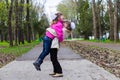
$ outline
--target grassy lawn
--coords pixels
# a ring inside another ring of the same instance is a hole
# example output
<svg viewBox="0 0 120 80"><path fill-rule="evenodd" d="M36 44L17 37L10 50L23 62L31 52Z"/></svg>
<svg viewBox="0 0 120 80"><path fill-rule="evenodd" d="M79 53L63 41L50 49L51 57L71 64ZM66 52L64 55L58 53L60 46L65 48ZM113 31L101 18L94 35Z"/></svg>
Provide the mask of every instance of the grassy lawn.
<svg viewBox="0 0 120 80"><path fill-rule="evenodd" d="M105 43L120 43L120 41L118 42L110 41L109 39L103 40L86 40L83 38L74 38L72 39L70 38L65 40L76 40L85 41L92 42Z"/></svg>
<svg viewBox="0 0 120 80"><path fill-rule="evenodd" d="M93 42L97 42L108 43L114 43L114 42L107 39L108 40L84 40L86 41Z"/></svg>
<svg viewBox="0 0 120 80"><path fill-rule="evenodd" d="M22 44L18 46L10 47L9 48L9 43L7 42L0 42L0 68L10 62L14 60L16 59L14 58L21 56L23 54L24 54L30 50L34 47L36 47L34 46L40 43L39 41L34 41L30 43L25 42L25 44Z"/></svg>
<svg viewBox="0 0 120 80"><path fill-rule="evenodd" d="M9 45L9 43L7 42L0 42L0 48L1 46L4 47L8 47Z"/></svg>
<svg viewBox="0 0 120 80"><path fill-rule="evenodd" d="M64 40L84 40L84 38L76 38L70 39L72 38L68 38Z"/></svg>
<svg viewBox="0 0 120 80"><path fill-rule="evenodd" d="M120 41L117 42L111 41L108 39L104 40L83 40L86 41L91 42L104 43L111 43L116 44L120 44Z"/></svg>
<svg viewBox="0 0 120 80"><path fill-rule="evenodd" d="M22 55L23 54L27 52L31 49L36 45L39 44L39 41L34 41L30 43L25 42L25 44L22 44L18 46L10 47L9 48L9 43L7 42L0 42L0 54L11 54L17 57Z"/></svg>

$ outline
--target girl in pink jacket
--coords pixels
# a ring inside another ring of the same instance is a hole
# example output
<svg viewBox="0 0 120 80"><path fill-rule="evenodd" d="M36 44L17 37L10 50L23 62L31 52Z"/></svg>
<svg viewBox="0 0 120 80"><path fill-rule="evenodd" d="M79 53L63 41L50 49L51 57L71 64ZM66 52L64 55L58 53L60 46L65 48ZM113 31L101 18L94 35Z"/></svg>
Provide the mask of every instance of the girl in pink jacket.
<svg viewBox="0 0 120 80"><path fill-rule="evenodd" d="M61 13L57 13L56 16L57 17L53 20L57 23L51 25L50 27L55 31L48 31L47 29L46 34L43 39L43 50L38 58L33 64L35 66L36 70L40 70L39 71L41 70L40 66L43 62L44 58L49 54L52 42L52 41L56 36L58 38L59 42L62 42L63 40L63 30L62 32L63 26L63 21L64 17Z"/></svg>

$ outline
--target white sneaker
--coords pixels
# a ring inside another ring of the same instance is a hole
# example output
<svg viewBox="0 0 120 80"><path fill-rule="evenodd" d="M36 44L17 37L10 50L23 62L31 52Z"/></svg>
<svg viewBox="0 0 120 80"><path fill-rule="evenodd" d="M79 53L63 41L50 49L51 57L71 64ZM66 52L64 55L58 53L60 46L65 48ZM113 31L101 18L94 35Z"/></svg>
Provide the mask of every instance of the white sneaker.
<svg viewBox="0 0 120 80"><path fill-rule="evenodd" d="M54 75L51 76L53 77L63 77L63 74L57 73Z"/></svg>

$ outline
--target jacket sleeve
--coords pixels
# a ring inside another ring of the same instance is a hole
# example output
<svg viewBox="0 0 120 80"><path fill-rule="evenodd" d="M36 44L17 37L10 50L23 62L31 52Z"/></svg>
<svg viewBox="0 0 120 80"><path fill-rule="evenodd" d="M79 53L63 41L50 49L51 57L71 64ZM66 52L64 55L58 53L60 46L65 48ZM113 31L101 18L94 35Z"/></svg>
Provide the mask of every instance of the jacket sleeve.
<svg viewBox="0 0 120 80"><path fill-rule="evenodd" d="M63 41L63 30L62 32L63 27L62 23L58 23L52 26L52 28L56 31L57 37L60 43L61 42Z"/></svg>

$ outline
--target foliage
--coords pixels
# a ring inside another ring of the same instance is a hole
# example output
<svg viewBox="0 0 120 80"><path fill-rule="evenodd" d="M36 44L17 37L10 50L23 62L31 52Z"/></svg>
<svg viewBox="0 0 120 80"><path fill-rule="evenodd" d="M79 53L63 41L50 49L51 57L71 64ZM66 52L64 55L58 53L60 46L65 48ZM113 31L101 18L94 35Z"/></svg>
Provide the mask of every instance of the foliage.
<svg viewBox="0 0 120 80"><path fill-rule="evenodd" d="M28 41L29 43L28 39L29 37L30 41L34 40L33 41L37 39L39 37L37 36L39 33L39 36L43 35L45 30L46 26L48 26L48 21L46 17L46 15L44 15L45 19L42 18L44 13L44 7L43 7L45 3L46 0L43 0L44 3L40 2L39 5L34 4L33 0L16 0L18 1L14 0L1 0L0 3L0 13L1 11L0 16L0 38L1 42L6 41L10 43L13 42L13 45L10 44L10 46L16 45L20 45L21 43L24 44L24 41ZM13 12L10 12L10 6L12 6L11 9L12 7L11 11ZM11 23L11 27L10 29L10 25ZM12 3L13 5L10 4ZM9 18L11 19L8 19Z"/></svg>
<svg viewBox="0 0 120 80"><path fill-rule="evenodd" d="M57 6L57 10L63 13L66 18L66 19L71 20L75 20L75 18L77 14L76 15L77 9L76 11L77 6L75 2L72 0L64 0Z"/></svg>
<svg viewBox="0 0 120 80"><path fill-rule="evenodd" d="M79 4L77 5L79 5L77 9L77 11L79 15L78 14L79 19L78 22L79 22L77 27L79 31L78 31L80 34L86 36L83 38L87 39L89 38L87 37L92 35L92 25L93 27L92 20L92 14L91 7L89 7L90 5L88 2L88 1L79 0Z"/></svg>

